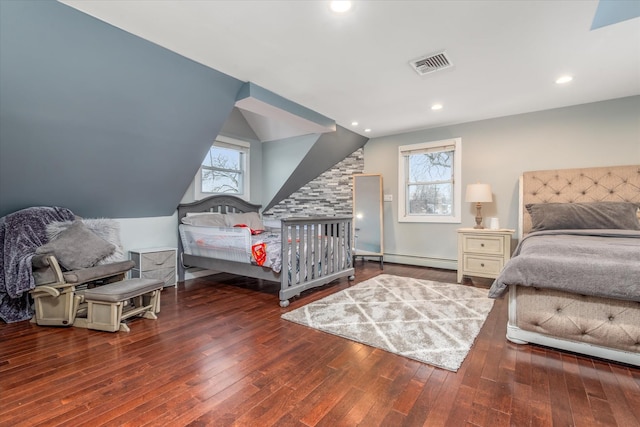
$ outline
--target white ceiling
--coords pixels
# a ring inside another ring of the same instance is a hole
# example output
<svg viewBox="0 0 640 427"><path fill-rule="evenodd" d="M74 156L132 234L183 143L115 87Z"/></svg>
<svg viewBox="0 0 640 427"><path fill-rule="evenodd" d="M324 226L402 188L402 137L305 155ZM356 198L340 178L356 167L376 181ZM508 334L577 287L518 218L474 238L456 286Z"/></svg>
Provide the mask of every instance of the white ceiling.
<svg viewBox="0 0 640 427"><path fill-rule="evenodd" d="M205 65L244 81L249 81L335 120L337 124L370 137L592 102L640 94L640 17L590 31L598 1L358 1L347 15L336 15L328 10L328 1L171 1L167 0L91 1L72 0L64 3ZM420 77L408 64L410 60L445 49L453 67ZM562 74L572 74L575 80L562 87L553 82ZM433 103L443 103L443 110L431 111ZM352 121L358 121L360 126L352 127Z"/></svg>

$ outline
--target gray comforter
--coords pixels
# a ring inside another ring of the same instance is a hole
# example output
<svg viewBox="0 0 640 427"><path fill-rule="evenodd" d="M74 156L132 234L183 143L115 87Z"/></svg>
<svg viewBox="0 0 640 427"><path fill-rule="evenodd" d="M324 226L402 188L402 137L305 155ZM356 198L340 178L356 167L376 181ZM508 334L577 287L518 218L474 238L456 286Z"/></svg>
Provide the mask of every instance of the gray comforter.
<svg viewBox="0 0 640 427"><path fill-rule="evenodd" d="M530 233L518 245L511 259L490 288L489 297L497 298L503 295L509 285L521 285L548 288L587 295L625 300L640 301L640 231L626 230L554 230Z"/></svg>

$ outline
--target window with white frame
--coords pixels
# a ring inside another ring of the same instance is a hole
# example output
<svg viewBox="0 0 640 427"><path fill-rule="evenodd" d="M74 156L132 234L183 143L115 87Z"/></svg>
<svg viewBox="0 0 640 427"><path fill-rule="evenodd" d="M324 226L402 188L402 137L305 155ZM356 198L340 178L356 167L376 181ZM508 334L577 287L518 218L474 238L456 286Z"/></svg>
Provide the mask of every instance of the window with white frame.
<svg viewBox="0 0 640 427"><path fill-rule="evenodd" d="M248 200L249 196L249 143L219 136L212 145L203 160L195 180L196 200L215 194L229 194L238 196Z"/></svg>
<svg viewBox="0 0 640 427"><path fill-rule="evenodd" d="M399 222L423 222L460 223L461 217L461 138L399 146L399 193L398 202Z"/></svg>

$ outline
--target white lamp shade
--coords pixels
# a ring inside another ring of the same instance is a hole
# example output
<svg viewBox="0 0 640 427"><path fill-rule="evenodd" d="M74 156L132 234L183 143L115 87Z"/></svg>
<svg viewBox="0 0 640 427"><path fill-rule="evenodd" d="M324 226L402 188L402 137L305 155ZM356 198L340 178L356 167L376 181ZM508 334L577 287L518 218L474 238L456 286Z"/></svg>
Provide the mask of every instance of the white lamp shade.
<svg viewBox="0 0 640 427"><path fill-rule="evenodd" d="M474 203L481 202L492 202L492 193L491 188L489 184L476 183L467 185L466 192L465 201Z"/></svg>

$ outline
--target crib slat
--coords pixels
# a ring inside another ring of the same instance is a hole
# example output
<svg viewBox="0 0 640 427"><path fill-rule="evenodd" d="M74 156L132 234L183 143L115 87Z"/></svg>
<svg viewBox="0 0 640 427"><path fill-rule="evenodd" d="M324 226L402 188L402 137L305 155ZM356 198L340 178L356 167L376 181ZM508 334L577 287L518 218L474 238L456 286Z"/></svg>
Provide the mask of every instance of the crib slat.
<svg viewBox="0 0 640 427"><path fill-rule="evenodd" d="M324 275L328 274L329 270L328 269L329 260L327 254L328 254L327 237L325 229L324 230L324 226L322 231L321 252L321 259L323 263L322 274L323 275Z"/></svg>
<svg viewBox="0 0 640 427"><path fill-rule="evenodd" d="M291 228L290 260L291 276L291 283L298 284L299 282L298 268L299 268L297 260L298 246L297 226L293 225Z"/></svg>
<svg viewBox="0 0 640 427"><path fill-rule="evenodd" d="M314 271L317 278L322 275L321 269L322 263L323 265L321 250L321 241L322 237L321 232L321 225L317 223L315 230L314 245L313 249L314 253Z"/></svg>
<svg viewBox="0 0 640 427"><path fill-rule="evenodd" d="M337 268L338 270L343 268L343 244L342 244L344 237L344 223L341 222L337 224L338 232L338 251L337 257L338 261L337 264Z"/></svg>
<svg viewBox="0 0 640 427"><path fill-rule="evenodd" d="M333 270L331 270L331 272L338 271L338 263L339 241L340 237L338 235L338 224L333 224L333 227L331 239L333 242Z"/></svg>
<svg viewBox="0 0 640 427"><path fill-rule="evenodd" d="M325 228L326 239L327 245L327 274L333 273L333 249L332 228L332 224L327 224Z"/></svg>
<svg viewBox="0 0 640 427"><path fill-rule="evenodd" d="M299 273L299 278L298 282L302 282L306 280L307 274L306 276L307 270L307 259L306 236L306 232L303 226L300 226L299 233L300 231L299 245L298 243L299 259L300 266Z"/></svg>
<svg viewBox="0 0 640 427"><path fill-rule="evenodd" d="M283 223L281 230L281 244L282 264L282 268L285 269L287 264L288 256L290 250L289 239L289 230L290 226L285 226ZM291 285L291 281L289 276L286 272L286 270L281 272L281 289L288 289Z"/></svg>
<svg viewBox="0 0 640 427"><path fill-rule="evenodd" d="M305 251L307 255L305 259L307 264L306 268L307 274L307 281L313 277L313 241L314 237L315 224L311 224L307 229L307 242Z"/></svg>

